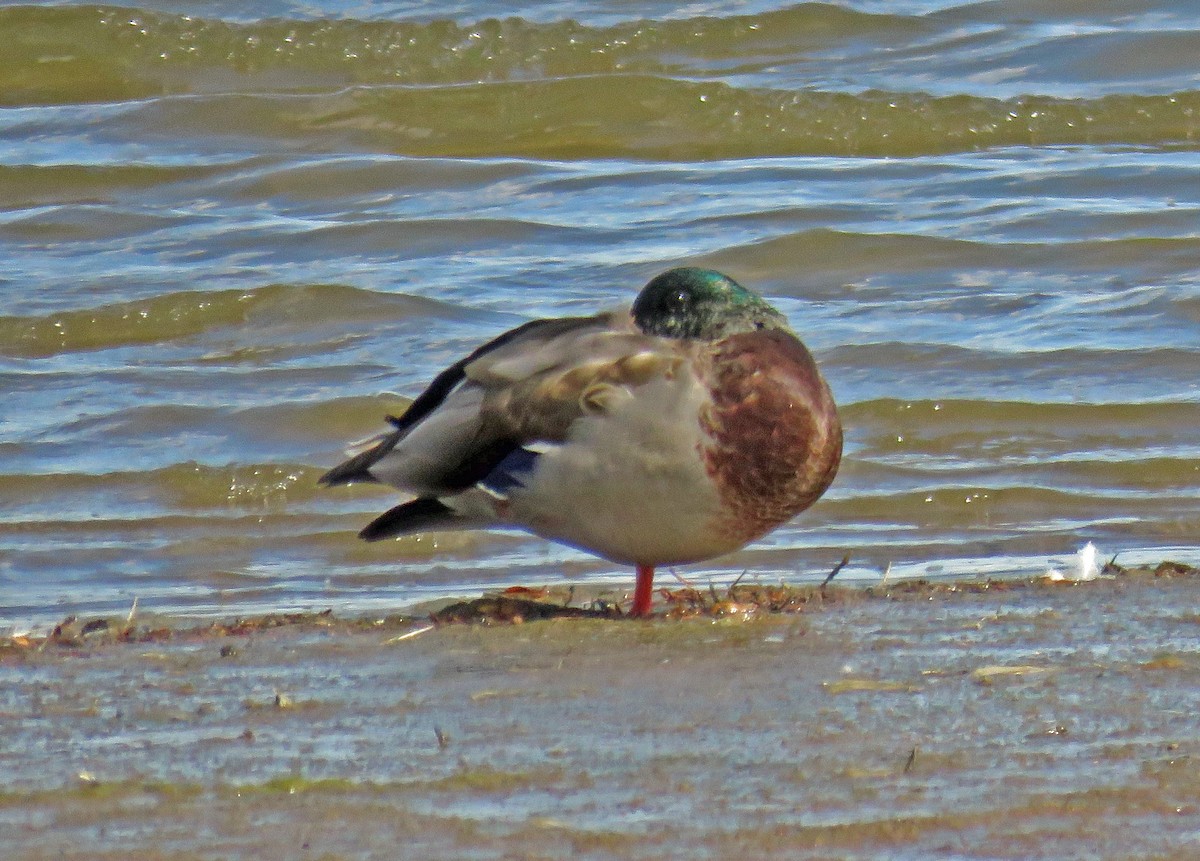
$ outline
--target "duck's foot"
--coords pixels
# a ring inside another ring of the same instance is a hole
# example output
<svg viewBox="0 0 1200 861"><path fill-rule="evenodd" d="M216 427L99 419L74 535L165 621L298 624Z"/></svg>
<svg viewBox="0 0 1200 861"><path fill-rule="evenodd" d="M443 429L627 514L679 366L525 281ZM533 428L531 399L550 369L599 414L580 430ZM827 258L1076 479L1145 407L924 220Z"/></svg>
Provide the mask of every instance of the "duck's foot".
<svg viewBox="0 0 1200 861"><path fill-rule="evenodd" d="M636 580L633 603L630 613L632 617L645 617L650 614L654 571L654 565L638 565L636 571Z"/></svg>

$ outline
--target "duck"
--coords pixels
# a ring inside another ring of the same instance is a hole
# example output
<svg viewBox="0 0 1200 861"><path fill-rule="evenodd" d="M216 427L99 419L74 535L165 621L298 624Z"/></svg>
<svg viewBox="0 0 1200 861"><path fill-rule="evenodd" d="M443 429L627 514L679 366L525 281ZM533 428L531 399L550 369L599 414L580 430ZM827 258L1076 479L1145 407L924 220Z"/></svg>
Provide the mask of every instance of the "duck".
<svg viewBox="0 0 1200 861"><path fill-rule="evenodd" d="M661 273L646 284L628 310L530 321L497 336L439 373L399 416L387 416L388 429L347 452L351 456L318 479L326 487L364 482L388 484L411 497L374 518L358 535L367 542L440 530L514 527L636 569L631 617L651 615L655 569L709 560L743 548L812 506L832 484L841 460L843 435L832 393L811 354L776 307L726 275L708 268L680 267Z"/></svg>

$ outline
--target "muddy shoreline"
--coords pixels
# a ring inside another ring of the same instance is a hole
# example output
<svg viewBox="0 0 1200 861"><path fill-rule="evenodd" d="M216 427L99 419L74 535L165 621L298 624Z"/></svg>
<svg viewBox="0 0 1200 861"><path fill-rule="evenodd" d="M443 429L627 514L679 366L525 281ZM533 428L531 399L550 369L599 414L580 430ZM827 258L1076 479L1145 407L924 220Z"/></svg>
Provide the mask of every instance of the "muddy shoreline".
<svg viewBox="0 0 1200 861"><path fill-rule="evenodd" d="M427 612L351 620L320 612L198 624L155 619L74 620L43 639L15 638L0 647L0 849L11 858L362 858L379 856L425 858L851 858L1193 858L1200 847L1200 614L1195 607L1199 570L1166 562L1155 569L1117 570L1090 582L983 581L792 589L740 585L729 592L677 589L657 602L661 617L648 621L584 618L430 626ZM604 607L595 596L572 596L572 606Z"/></svg>

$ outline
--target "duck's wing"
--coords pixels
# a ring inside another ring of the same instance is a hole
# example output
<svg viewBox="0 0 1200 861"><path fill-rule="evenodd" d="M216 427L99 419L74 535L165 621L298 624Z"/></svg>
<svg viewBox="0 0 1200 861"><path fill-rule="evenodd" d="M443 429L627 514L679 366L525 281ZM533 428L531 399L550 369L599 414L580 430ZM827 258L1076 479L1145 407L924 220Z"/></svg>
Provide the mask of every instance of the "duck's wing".
<svg viewBox="0 0 1200 861"><path fill-rule="evenodd" d="M400 417L388 416L388 421L394 429L352 446L353 456L328 471L317 480L321 485L330 486L361 482L379 482L379 478L370 472L371 467L392 451L398 443L408 435L411 430L443 404L449 395L465 381L467 366L489 353L513 344L528 342L532 344L574 329L587 327L596 323L601 317L534 320L517 327L484 344L470 354L439 373Z"/></svg>
<svg viewBox="0 0 1200 861"><path fill-rule="evenodd" d="M429 530L480 526L500 521L509 491L527 481L545 449L567 442L571 426L584 415L602 415L653 378L674 373L685 360L680 342L636 332L628 315L614 315L534 322L502 335L441 374L377 444L331 472L327 483L361 480L381 481L415 494L417 498L389 509L360 532L362 539L375 540Z"/></svg>
<svg viewBox="0 0 1200 861"><path fill-rule="evenodd" d="M401 417L391 420L395 427L369 447L322 476L321 483L331 485L362 481L381 481L428 498L453 494L490 478L500 490L515 472L528 470L535 455L526 446L563 442L572 423L582 415L604 411L614 398L627 395L631 388L679 364L680 358L664 339L637 333L626 314L605 314L596 316L533 321L499 336L439 374Z"/></svg>

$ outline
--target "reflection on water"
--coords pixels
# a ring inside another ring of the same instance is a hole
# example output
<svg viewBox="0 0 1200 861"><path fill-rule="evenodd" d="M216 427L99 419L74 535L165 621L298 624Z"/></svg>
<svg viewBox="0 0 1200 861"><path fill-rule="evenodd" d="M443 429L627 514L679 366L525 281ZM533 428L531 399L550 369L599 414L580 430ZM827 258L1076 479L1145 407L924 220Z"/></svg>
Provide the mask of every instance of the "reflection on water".
<svg viewBox="0 0 1200 861"><path fill-rule="evenodd" d="M313 482L349 439L370 435L439 369L488 337L527 318L622 306L657 271L686 261L720 268L776 299L817 355L843 408L848 442L843 472L825 501L757 546L685 573L720 582L748 569L761 579L820 577L849 552L845 577L904 576L1041 572L1090 542L1125 561L1199 558L1200 496L1200 185L1196 185L1200 16L1190 3L1161 1L1135 16L1080 5L1031 13L1006 4L755 4L732 16L695 17L649 6L636 20L616 4L583 3L513 15L479 0L437 19L402 4L242 4L233 19L223 2L122 9L29 6L0 9L9 49L0 62L0 625L141 604L163 610L221 614L292 606L391 606L503 584L628 576L613 565L515 533L426 536L366 547L352 533L392 497L376 488L319 493Z"/></svg>

